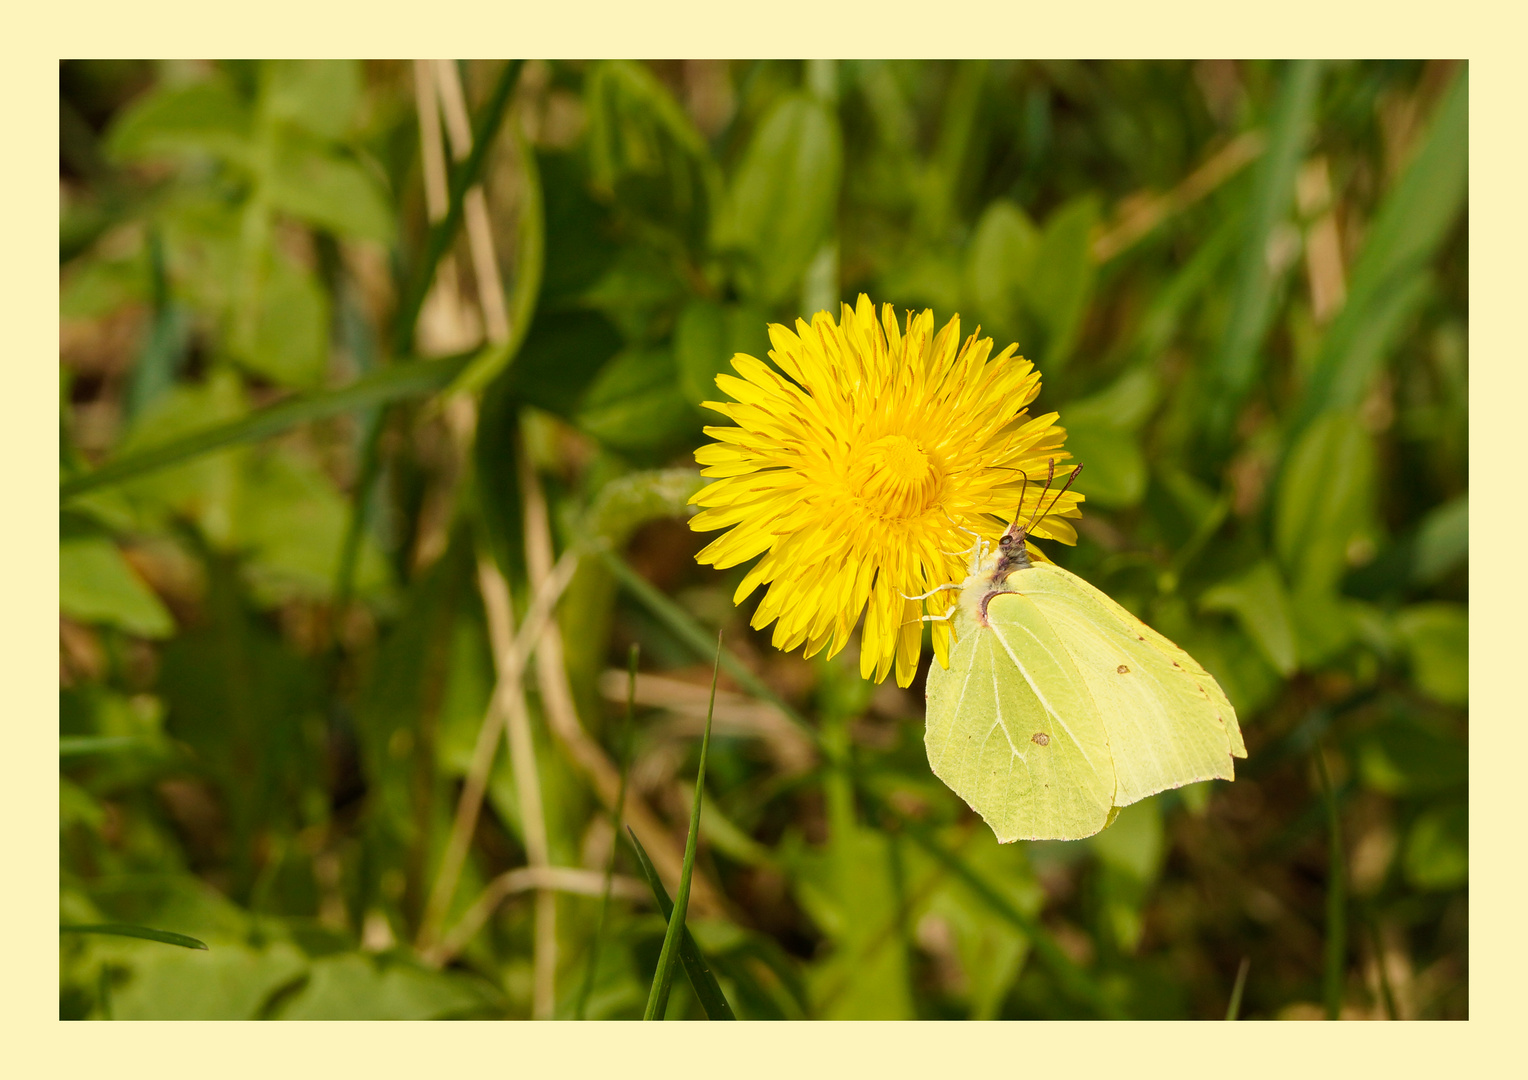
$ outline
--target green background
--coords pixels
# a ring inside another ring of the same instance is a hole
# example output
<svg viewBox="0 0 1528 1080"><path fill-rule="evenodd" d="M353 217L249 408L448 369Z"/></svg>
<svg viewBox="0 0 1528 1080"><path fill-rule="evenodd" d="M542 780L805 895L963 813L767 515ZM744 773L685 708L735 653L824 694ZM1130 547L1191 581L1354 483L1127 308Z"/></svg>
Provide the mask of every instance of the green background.
<svg viewBox="0 0 1528 1080"><path fill-rule="evenodd" d="M61 65L60 924L134 923L205 940L206 952L106 934L61 935L61 1017L528 1017L532 1010L533 894L512 895L444 968L415 948L495 672L475 562L496 562L523 619L528 595L520 452L545 488L556 549L579 559L557 613L577 720L613 763L621 758L627 648L642 648L630 785L683 845L715 630L733 656L709 758L696 873L713 899L688 924L739 1017L1224 1017L1243 969L1242 1017L1467 1016L1467 66L1440 62L476 62L459 64L477 149L452 169L452 212L430 227L411 64L88 61ZM692 561L705 539L683 526L712 380L734 350L765 355L767 321L790 321L861 293L1015 342L1045 375L1038 408L1059 410L1087 497L1077 547L1046 550L1182 645L1216 675L1238 709L1250 754L1236 779L1154 796L1088 842L1002 845L930 774L922 749L922 675L908 692L859 680L854 647L832 662L777 653L729 600L747 566L717 573ZM612 830L584 761L548 723L534 663L527 668L530 721L552 865L603 872ZM640 1017L665 926L641 892L612 899L585 1014ZM492 879L528 861L514 769L501 750L446 922L454 926ZM510 318L510 341L486 346L460 192L481 180ZM600 914L599 897L557 893L556 1016L576 1014ZM676 978L668 1016L705 1015L685 979ZM617 873L641 881L631 850L618 847Z"/></svg>

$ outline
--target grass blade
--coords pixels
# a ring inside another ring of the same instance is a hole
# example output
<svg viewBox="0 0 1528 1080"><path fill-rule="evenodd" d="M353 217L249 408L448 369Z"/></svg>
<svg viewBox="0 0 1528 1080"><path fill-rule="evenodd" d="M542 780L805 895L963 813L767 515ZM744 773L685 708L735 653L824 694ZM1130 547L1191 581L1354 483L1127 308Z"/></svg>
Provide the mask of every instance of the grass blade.
<svg viewBox="0 0 1528 1080"><path fill-rule="evenodd" d="M1225 1019L1230 1022L1239 1019L1244 989L1250 965L1250 957L1244 957L1240 962L1230 998Z"/></svg>
<svg viewBox="0 0 1528 1080"><path fill-rule="evenodd" d="M1221 443L1230 432L1238 407L1257 379L1259 354L1272 317L1277 281L1267 259L1270 236L1285 217L1294 198L1296 174L1304 149L1320 73L1320 61L1298 59L1288 65L1271 120L1268 147L1255 175L1234 290L1231 315L1215 363L1216 390L1205 428L1212 443Z"/></svg>
<svg viewBox="0 0 1528 1080"><path fill-rule="evenodd" d="M209 946L199 939L185 935L132 924L111 923L107 924L75 925L60 925L60 933L71 933L94 934L144 939L196 950L208 950Z"/></svg>
<svg viewBox="0 0 1528 1080"><path fill-rule="evenodd" d="M645 1020L662 1019L667 1005L674 964L677 957L679 941L683 932L691 885L703 796L705 772L713 714L717 679L719 674L722 651L720 632L717 641L710 701L702 741L696 785L679 886L668 925L644 1016Z"/></svg>
<svg viewBox="0 0 1528 1080"><path fill-rule="evenodd" d="M59 756L63 758L115 753L119 751L148 750L159 750L158 745L146 736L136 735L128 736L61 736L59 740Z"/></svg>
<svg viewBox="0 0 1528 1080"><path fill-rule="evenodd" d="M293 398L225 424L215 426L107 463L94 471L66 479L59 487L61 504L82 494L154 472L227 447L266 439L299 424L406 398L429 394L448 384L473 357L469 355L399 364L362 378L345 387Z"/></svg>
<svg viewBox="0 0 1528 1080"><path fill-rule="evenodd" d="M709 1019L714 1020L736 1020L735 1015L691 933L686 927L680 943L680 960L693 988ZM673 904L647 853L633 832L628 828L628 835L636 852L639 864L664 917L669 918L673 908Z"/></svg>
<svg viewBox="0 0 1528 1080"><path fill-rule="evenodd" d="M1327 890L1323 991L1327 1020L1339 1019L1342 1003L1346 965L1346 917L1345 866L1337 800L1325 759L1323 748L1318 744L1313 751L1321 784L1327 819L1329 847L1329 864Z"/></svg>
<svg viewBox="0 0 1528 1080"><path fill-rule="evenodd" d="M1461 70L1440 103L1423 146L1381 206L1354 265L1346 302L1323 339L1295 428L1297 432L1323 410L1353 408L1360 402L1376 369L1385 360L1405 322L1423 300L1428 282L1426 268L1443 244L1466 201L1468 178L1468 69Z"/></svg>
<svg viewBox="0 0 1528 1080"><path fill-rule="evenodd" d="M621 827L621 813L624 807L627 788L634 716L634 698L640 647L633 642L628 656L628 689L626 713L621 739L620 758L620 778L617 800L611 809L612 847L607 867L599 917L591 944L587 969L575 1010L575 1019L581 1020L585 1018L588 1000L593 988L602 937L608 913ZM663 912L666 918L669 913L666 907Z"/></svg>

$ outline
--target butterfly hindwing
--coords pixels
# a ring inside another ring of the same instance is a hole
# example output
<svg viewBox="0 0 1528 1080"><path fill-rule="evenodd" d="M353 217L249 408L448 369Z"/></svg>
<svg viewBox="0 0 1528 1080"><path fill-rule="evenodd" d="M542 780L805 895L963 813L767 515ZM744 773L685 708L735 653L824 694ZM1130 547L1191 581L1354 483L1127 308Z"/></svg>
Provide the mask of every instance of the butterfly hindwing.
<svg viewBox="0 0 1528 1080"><path fill-rule="evenodd" d="M1049 623L1067 649L1097 705L1109 738L1116 776L1115 804L1123 806L1160 791L1204 779L1233 779L1232 753L1245 757L1233 708L1214 679L1185 652L1080 578L1052 564L1039 564L1010 576L1007 586L1019 589Z"/></svg>
<svg viewBox="0 0 1528 1080"><path fill-rule="evenodd" d="M1016 595L993 596L984 628L964 619L946 669L934 664L929 670L926 746L933 771L984 817L1002 843L1018 839L1075 839L1096 833L1107 823L1114 799L1115 777L1107 737L1093 699L1069 652L1034 604Z"/></svg>

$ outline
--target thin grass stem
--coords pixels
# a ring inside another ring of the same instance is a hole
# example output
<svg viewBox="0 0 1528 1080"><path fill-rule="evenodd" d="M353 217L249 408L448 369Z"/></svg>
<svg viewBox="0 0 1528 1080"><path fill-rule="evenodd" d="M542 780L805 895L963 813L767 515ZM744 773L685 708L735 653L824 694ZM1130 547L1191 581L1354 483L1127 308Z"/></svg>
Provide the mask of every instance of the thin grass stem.
<svg viewBox="0 0 1528 1080"><path fill-rule="evenodd" d="M718 632L712 684L712 707L708 711L701 747L695 791L680 880L645 1011L644 1020L662 1019L666 1010L679 941L684 931L695 858L701 812L715 692L721 664L722 638Z"/></svg>

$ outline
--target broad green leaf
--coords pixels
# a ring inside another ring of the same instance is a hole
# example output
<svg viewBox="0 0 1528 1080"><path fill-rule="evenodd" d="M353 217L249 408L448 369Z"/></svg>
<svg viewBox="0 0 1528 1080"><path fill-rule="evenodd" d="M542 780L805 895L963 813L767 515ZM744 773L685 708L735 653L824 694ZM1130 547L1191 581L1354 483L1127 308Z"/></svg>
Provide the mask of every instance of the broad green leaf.
<svg viewBox="0 0 1528 1080"><path fill-rule="evenodd" d="M348 134L355 125L362 102L363 81L360 61L347 60L277 60L263 62L263 107L269 115L298 126L316 135L337 140Z"/></svg>
<svg viewBox="0 0 1528 1080"><path fill-rule="evenodd" d="M1111 826L1087 840L1102 862L1147 883L1156 879L1167 851L1159 799L1152 797L1122 808Z"/></svg>
<svg viewBox="0 0 1528 1080"><path fill-rule="evenodd" d="M1255 384L1261 367L1263 343L1271 323L1278 279L1269 260L1269 245L1277 226L1284 221L1294 201L1296 173L1303 157L1321 74L1320 61L1298 60L1285 64L1280 87L1270 122L1267 148L1256 166L1234 288L1231 313L1213 366L1217 388L1209 423L1211 441L1219 441L1230 429L1237 409Z"/></svg>
<svg viewBox="0 0 1528 1080"><path fill-rule="evenodd" d="M1033 276L1041 244L1039 231L1022 209L1008 199L996 199L988 206L978 223L968 252L966 264L966 288L988 333L992 334L1000 347L1009 341L1022 340L1025 322L1024 297Z"/></svg>
<svg viewBox="0 0 1528 1080"><path fill-rule="evenodd" d="M301 978L307 969L307 959L292 945L282 942L258 950L239 943L220 944L206 955L173 953L144 956L127 987L113 998L114 1018L144 1020L258 1020L271 996Z"/></svg>
<svg viewBox="0 0 1528 1080"><path fill-rule="evenodd" d="M1264 560L1236 579L1219 584L1206 591L1200 599L1200 606L1206 610L1226 611L1236 616L1250 638L1257 643L1264 656L1280 674L1288 676L1296 669L1299 656L1291 607L1284 585L1277 570L1270 561Z"/></svg>
<svg viewBox="0 0 1528 1080"><path fill-rule="evenodd" d="M272 606L296 599L324 599L332 594L347 517L347 503L318 465L289 452L274 450L249 459L239 488L233 542L246 557L246 572L261 603ZM389 575L383 555L370 536L363 536L355 579L355 593L362 596L373 595L388 583Z"/></svg>
<svg viewBox="0 0 1528 1080"><path fill-rule="evenodd" d="M1306 429L1288 455L1275 501L1274 538L1278 558L1298 591L1332 589L1346 567L1351 547L1372 537L1375 472L1373 443L1354 414L1333 411Z"/></svg>
<svg viewBox="0 0 1528 1080"><path fill-rule="evenodd" d="M215 78L183 86L161 86L133 103L116 119L108 139L109 152L120 160L131 161L167 157L209 155L242 164L249 160L252 119L249 109L225 79Z"/></svg>
<svg viewBox="0 0 1528 1080"><path fill-rule="evenodd" d="M70 267L60 286L60 318L86 320L105 316L128 304L146 301L152 293L147 259L142 251L136 254L117 258L82 257Z"/></svg>
<svg viewBox="0 0 1528 1080"><path fill-rule="evenodd" d="M1440 702L1455 705L1466 705L1469 695L1468 639L1469 631L1467 607L1441 602L1414 605L1403 610L1396 616L1396 628L1406 644L1414 680L1422 691Z"/></svg>
<svg viewBox="0 0 1528 1080"><path fill-rule="evenodd" d="M314 277L282 255L274 253L250 287L253 292L253 325L236 332L234 343L245 366L281 385L307 389L317 388L326 371L329 321L327 297Z"/></svg>
<svg viewBox="0 0 1528 1080"><path fill-rule="evenodd" d="M761 122L745 152L730 187L726 219L719 242L725 247L739 247L753 258L746 280L753 295L768 305L790 295L820 245L828 238L837 208L842 155L837 119L822 103L802 93L784 96Z"/></svg>
<svg viewBox="0 0 1528 1080"><path fill-rule="evenodd" d="M1147 466L1136 436L1125 430L1090 419L1076 420L1063 412L1067 433L1066 448L1084 468L1074 487L1087 496L1089 502L1106 507L1126 507L1136 505L1145 493L1147 478Z"/></svg>
<svg viewBox="0 0 1528 1080"><path fill-rule="evenodd" d="M278 139L265 193L273 208L343 236L390 243L395 231L392 209L375 179L359 164L333 154L315 141L288 136Z"/></svg>
<svg viewBox="0 0 1528 1080"><path fill-rule="evenodd" d="M1427 810L1413 824L1406 839L1402 860L1405 877L1415 887L1426 890L1448 890L1462 887L1468 882L1468 806L1461 802Z"/></svg>
<svg viewBox="0 0 1528 1080"><path fill-rule="evenodd" d="M687 112L648 67L625 59L595 63L585 81L585 98L589 116L587 143L591 177L596 188L615 201L620 211L641 218L678 237L686 247L697 251L704 247L711 227L711 215L721 186L715 161Z"/></svg>
<svg viewBox="0 0 1528 1080"><path fill-rule="evenodd" d="M1093 233L1099 221L1099 207L1096 195L1082 195L1057 210L1045 223L1025 293L1027 309L1045 332L1044 346L1035 351L1037 360L1050 373L1060 369L1074 349L1092 291L1096 271L1091 250Z"/></svg>
<svg viewBox="0 0 1528 1080"><path fill-rule="evenodd" d="M1145 422L1161 400L1163 390L1160 377L1151 365L1139 364L1126 370L1113 383L1086 398L1071 402L1060 409L1069 433L1075 424L1105 425L1129 432L1136 432Z"/></svg>
<svg viewBox="0 0 1528 1080"><path fill-rule="evenodd" d="M766 356L769 348L766 316L752 308L736 305L722 305L695 299L681 311L674 331L674 347L680 390L684 397L695 404L718 397L715 378L718 374L732 373L731 357L740 352L759 358Z"/></svg>
<svg viewBox="0 0 1528 1080"><path fill-rule="evenodd" d="M605 367L581 403L577 417L580 426L612 448L622 452L645 451L673 444L691 427L693 411L680 392L672 352L659 349L633 349L618 355Z"/></svg>
<svg viewBox="0 0 1528 1080"><path fill-rule="evenodd" d="M80 538L61 542L59 553L59 583L60 609L63 614L82 622L110 624L135 635L158 638L171 636L175 628L174 621L161 601L135 573L112 542L102 538Z"/></svg>
<svg viewBox="0 0 1528 1080"><path fill-rule="evenodd" d="M353 952L320 958L311 963L309 982L277 1010L277 1018L289 1020L418 1020L482 1014L489 1003L484 991L463 977L416 967L401 961L389 963Z"/></svg>
<svg viewBox="0 0 1528 1080"><path fill-rule="evenodd" d="M1434 794L1465 786L1468 780L1468 748L1462 740L1447 738L1417 723L1398 721L1380 725L1360 743L1358 758L1359 772L1366 786L1391 796Z"/></svg>
<svg viewBox="0 0 1528 1080"><path fill-rule="evenodd" d="M1417 534L1413 557L1412 578L1419 583L1428 584L1438 581L1467 558L1469 538L1468 530L1469 512L1467 493L1431 510L1423 520Z"/></svg>

